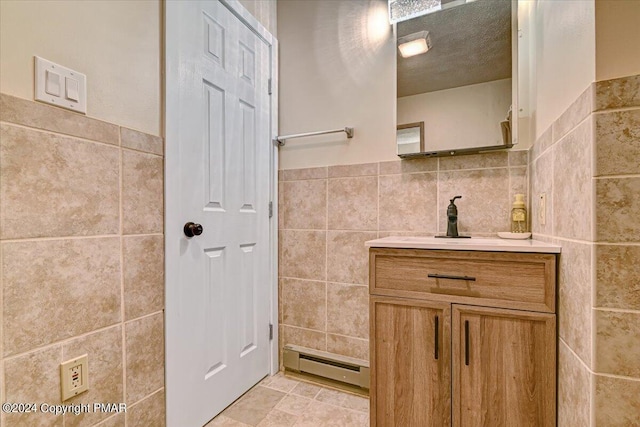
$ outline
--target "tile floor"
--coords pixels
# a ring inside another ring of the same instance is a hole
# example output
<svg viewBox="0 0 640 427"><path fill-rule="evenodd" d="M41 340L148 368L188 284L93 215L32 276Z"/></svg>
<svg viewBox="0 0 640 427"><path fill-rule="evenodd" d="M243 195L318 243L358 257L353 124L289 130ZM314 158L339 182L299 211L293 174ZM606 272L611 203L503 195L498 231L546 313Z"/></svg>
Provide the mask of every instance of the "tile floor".
<svg viewBox="0 0 640 427"><path fill-rule="evenodd" d="M205 427L246 427L250 426L265 427L369 427L369 402L367 398L286 377L281 372L272 377L267 377L240 398L218 416L208 423Z"/></svg>

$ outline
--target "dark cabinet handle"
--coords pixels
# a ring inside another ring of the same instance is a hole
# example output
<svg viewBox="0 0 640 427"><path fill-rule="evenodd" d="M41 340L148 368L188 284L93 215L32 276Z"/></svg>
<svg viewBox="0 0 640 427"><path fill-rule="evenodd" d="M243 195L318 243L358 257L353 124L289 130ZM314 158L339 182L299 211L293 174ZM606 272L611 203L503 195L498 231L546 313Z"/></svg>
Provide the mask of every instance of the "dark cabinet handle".
<svg viewBox="0 0 640 427"><path fill-rule="evenodd" d="M428 274L428 278L433 278L448 279L455 280L476 281L476 277L466 276L458 276L450 275L432 274Z"/></svg>
<svg viewBox="0 0 640 427"><path fill-rule="evenodd" d="M185 235L190 238L192 237L201 235L203 231L203 229L202 225L191 222L188 222L184 225L183 230Z"/></svg>
<svg viewBox="0 0 640 427"><path fill-rule="evenodd" d="M465 365L468 366L469 364L469 354L470 348L469 350L470 345L469 328L469 321L465 321Z"/></svg>
<svg viewBox="0 0 640 427"><path fill-rule="evenodd" d="M439 317L435 315L435 331L434 348L435 353L434 355L436 360L440 359L439 358Z"/></svg>

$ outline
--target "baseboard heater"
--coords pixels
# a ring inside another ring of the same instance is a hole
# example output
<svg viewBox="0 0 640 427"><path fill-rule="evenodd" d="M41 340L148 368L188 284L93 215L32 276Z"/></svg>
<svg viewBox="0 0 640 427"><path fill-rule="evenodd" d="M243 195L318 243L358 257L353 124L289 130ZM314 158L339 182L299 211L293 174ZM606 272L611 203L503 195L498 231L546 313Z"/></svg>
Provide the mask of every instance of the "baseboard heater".
<svg viewBox="0 0 640 427"><path fill-rule="evenodd" d="M305 373L360 387L365 389L369 389L370 381L369 375L370 371L369 366L367 361L362 360L306 348L293 345L285 345L283 349L283 362L285 369L300 373Z"/></svg>

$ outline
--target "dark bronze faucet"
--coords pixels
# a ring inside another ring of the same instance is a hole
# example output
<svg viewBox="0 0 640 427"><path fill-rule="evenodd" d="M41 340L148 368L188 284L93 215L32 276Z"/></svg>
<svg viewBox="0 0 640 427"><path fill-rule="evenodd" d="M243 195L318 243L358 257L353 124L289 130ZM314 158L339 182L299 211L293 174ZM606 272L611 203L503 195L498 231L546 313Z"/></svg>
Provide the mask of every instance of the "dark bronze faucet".
<svg viewBox="0 0 640 427"><path fill-rule="evenodd" d="M434 236L437 237L460 238L468 238L471 236L462 236L458 234L457 221L458 214L457 207L454 203L456 199L462 198L462 196L456 196L452 199L450 199L450 204L447 209L447 216L448 220L446 236Z"/></svg>
<svg viewBox="0 0 640 427"><path fill-rule="evenodd" d="M458 213L457 208L455 204L456 199L462 198L462 196L456 196L452 199L450 199L450 204L447 209L447 215L448 221L446 237L459 237L457 226L457 217Z"/></svg>

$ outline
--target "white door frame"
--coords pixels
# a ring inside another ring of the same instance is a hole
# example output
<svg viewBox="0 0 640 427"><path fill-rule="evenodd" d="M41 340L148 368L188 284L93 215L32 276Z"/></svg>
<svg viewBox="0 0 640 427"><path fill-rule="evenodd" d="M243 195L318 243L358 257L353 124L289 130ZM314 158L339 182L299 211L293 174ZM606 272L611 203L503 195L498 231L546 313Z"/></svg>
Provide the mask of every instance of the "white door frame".
<svg viewBox="0 0 640 427"><path fill-rule="evenodd" d="M179 65L175 59L178 57L178 29L167 12L171 7L166 1L164 5L165 82L164 116L165 126L165 301L178 297L180 278L178 242L183 234L179 204L180 186L179 174L180 170L178 136L179 129L177 121L180 113L179 102ZM270 52L271 92L270 103L270 141L263 141L270 146L270 200L273 205L273 216L270 221L270 273L269 282L271 299L270 304L270 322L273 326L273 338L270 343L270 368L272 376L279 370L278 331L278 202L278 151L272 142L278 132L278 69L278 50L277 39L246 10L238 0L218 0L223 4L242 22L268 44ZM165 332L168 328L167 325L171 322L165 309ZM167 364L165 360L165 373Z"/></svg>

